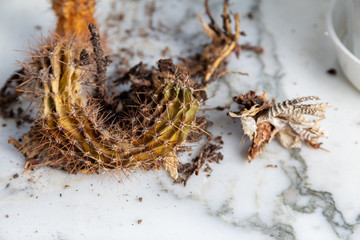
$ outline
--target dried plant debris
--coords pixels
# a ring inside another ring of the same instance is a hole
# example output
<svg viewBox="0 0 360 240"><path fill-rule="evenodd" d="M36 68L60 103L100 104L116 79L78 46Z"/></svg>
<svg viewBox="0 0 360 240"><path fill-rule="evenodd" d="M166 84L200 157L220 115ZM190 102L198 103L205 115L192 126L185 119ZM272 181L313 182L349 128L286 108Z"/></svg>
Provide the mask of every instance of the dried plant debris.
<svg viewBox="0 0 360 240"><path fill-rule="evenodd" d="M189 179L193 174L198 175L201 168L206 163L207 167L204 170L204 172L208 172L212 170L207 163L220 163L221 160L223 160L223 154L218 150L222 149L222 143L221 136L219 136L214 139L210 136L208 136L207 141L204 146L200 150L199 155L192 159L192 161L188 163L178 165L178 169L179 177L173 182L179 184L183 183L185 187Z"/></svg>
<svg viewBox="0 0 360 240"><path fill-rule="evenodd" d="M250 148L248 157L249 162L256 158L263 151L265 147L274 137L278 138L282 146L286 148L301 148L301 141L316 149L320 148L321 143L317 143L320 137L327 137L326 132L319 127L319 122L325 118L325 110L332 106L328 103L312 104L300 104L307 101L320 100L320 98L313 96L296 98L277 103L268 100L265 91L262 95L258 95L253 91L249 91L247 94L234 97L234 101L238 103L241 111L238 113L229 112L229 116L235 118L240 118L244 132L253 142ZM308 114L311 118L303 116Z"/></svg>
<svg viewBox="0 0 360 240"><path fill-rule="evenodd" d="M19 96L19 92L16 91L16 88L19 84L21 80L21 76L24 70L22 69L11 76L6 82L0 91L0 112L1 116L5 119L11 119L16 120L16 126L18 127L25 123L32 123L33 119L31 115L32 110L25 110L21 107L16 107L17 100ZM7 125L3 124L3 127Z"/></svg>
<svg viewBox="0 0 360 240"><path fill-rule="evenodd" d="M195 76L201 76L201 85L206 86L207 83L216 79L226 71L226 57L228 57L238 44L237 42L240 35L240 28L239 26L240 20L238 12L234 15L235 27L234 32L231 28L230 23L231 19L228 10L229 3L228 0L224 0L222 19L223 17L223 29L220 28L215 22L208 5L208 1L206 0L205 3L206 13L210 20L209 24L206 23L201 14L199 16L203 28L208 37L213 41L206 45L201 53L184 60L184 64L189 70L190 75Z"/></svg>
<svg viewBox="0 0 360 240"><path fill-rule="evenodd" d="M16 116L16 115L13 108L14 104L18 102L17 101L19 93L15 90L16 88L20 83L21 76L24 74L24 69L21 69L13 74L5 83L3 87L0 90L0 111L1 115L4 119L17 117Z"/></svg>
<svg viewBox="0 0 360 240"><path fill-rule="evenodd" d="M236 73L244 75L248 75L245 73L237 71L236 72L227 70L227 63L226 59L233 51L238 58L241 51L244 50L252 51L258 54L264 53L264 48L257 46L251 46L250 44L240 45L238 42L240 35L245 36L247 35L245 33L240 31L240 18L238 13L232 14L233 18L232 19L229 13L229 0L224 0L222 17L223 21L222 28L217 25L213 17L208 4L208 0L205 0L205 10L210 22L207 24L203 18L202 13L199 16L203 29L207 36L212 40L210 43L206 44L201 53L189 57L185 59L181 59L183 66L187 68L190 75L195 79L197 79L197 83L196 87L199 91L196 98L206 101L207 100L206 89L207 85L219 78L231 73ZM233 31L230 25L231 21L234 21L235 26Z"/></svg>
<svg viewBox="0 0 360 240"><path fill-rule="evenodd" d="M242 44L240 47L241 50L251 51L257 54L262 54L264 53L264 49L262 47L258 46L253 46L248 43L246 44Z"/></svg>

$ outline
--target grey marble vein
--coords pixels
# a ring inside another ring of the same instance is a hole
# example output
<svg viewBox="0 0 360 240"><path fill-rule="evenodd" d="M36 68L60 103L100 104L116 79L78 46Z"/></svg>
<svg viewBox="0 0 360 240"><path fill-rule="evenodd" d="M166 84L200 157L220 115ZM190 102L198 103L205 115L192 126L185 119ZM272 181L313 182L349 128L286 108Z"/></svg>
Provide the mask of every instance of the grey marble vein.
<svg viewBox="0 0 360 240"><path fill-rule="evenodd" d="M289 206L295 211L303 213L308 214L314 213L317 209L320 209L327 222L330 224L333 230L339 238L344 239L349 239L355 228L360 222L359 220L352 224L348 223L341 212L337 209L336 204L333 198L331 193L324 191L318 191L310 187L309 188L310 184L307 180L307 169L306 160L302 157L300 153L300 149L294 149L289 151L292 159L297 161L300 164L297 166L282 166L287 175L292 183L287 191L291 190L295 190L300 196L305 197L311 197L306 204L302 204L298 202L293 202L289 203L284 199L284 204ZM284 195L285 191L283 194L283 199Z"/></svg>

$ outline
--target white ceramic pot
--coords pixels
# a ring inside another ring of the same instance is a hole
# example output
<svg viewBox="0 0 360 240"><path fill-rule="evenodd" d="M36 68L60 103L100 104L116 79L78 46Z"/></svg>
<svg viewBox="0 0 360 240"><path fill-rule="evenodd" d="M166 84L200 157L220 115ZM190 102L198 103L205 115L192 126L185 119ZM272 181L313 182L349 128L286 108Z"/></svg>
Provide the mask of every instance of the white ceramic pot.
<svg viewBox="0 0 360 240"><path fill-rule="evenodd" d="M347 24L346 5L346 1L342 0L334 0L332 3L327 15L327 26L329 34L336 48L338 60L341 67L344 73L350 82L360 91L360 59L350 52L345 45L343 40L347 32Z"/></svg>

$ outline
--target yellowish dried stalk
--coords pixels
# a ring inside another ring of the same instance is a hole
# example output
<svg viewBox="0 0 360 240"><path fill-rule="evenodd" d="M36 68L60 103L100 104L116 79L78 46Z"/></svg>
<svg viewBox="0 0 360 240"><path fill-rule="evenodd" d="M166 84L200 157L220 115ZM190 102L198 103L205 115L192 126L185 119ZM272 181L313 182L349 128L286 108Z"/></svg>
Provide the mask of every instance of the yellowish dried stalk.
<svg viewBox="0 0 360 240"><path fill-rule="evenodd" d="M83 40L88 39L89 35L87 28L90 23L97 24L94 18L95 8L95 0L52 0L52 7L58 19L56 30L56 33L61 36L71 35L75 35Z"/></svg>

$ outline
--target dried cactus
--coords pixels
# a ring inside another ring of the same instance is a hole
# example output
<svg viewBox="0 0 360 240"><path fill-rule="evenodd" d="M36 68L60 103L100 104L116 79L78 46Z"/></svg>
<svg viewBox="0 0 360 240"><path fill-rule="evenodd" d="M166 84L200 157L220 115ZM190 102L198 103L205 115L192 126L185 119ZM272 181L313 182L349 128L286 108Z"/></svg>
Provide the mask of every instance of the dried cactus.
<svg viewBox="0 0 360 240"><path fill-rule="evenodd" d="M96 89L101 88L104 83L99 78L99 70L98 63L106 60L103 56L99 61L96 51L90 52L91 48L84 48L84 41L77 39L71 41L66 38L51 39L43 43L39 49L31 54L31 60L25 64L25 75L19 90L27 93L36 97L39 108L39 113L35 124L30 131L23 136L23 141L19 142L13 138L9 140L25 155L28 168L38 165L47 165L64 169L72 173L81 172L95 173L103 170L114 169L124 172L135 169L159 169L162 165L171 172L172 177L177 178L176 167L177 163L176 154L179 147L185 142L187 134L194 128L197 110L199 105L193 94L187 76L179 70L165 69L149 72L150 86L133 86L132 98L124 100L118 112L108 111L111 106L96 98ZM96 38L96 32L92 32L92 39ZM99 46L93 41L94 50Z"/></svg>
<svg viewBox="0 0 360 240"><path fill-rule="evenodd" d="M234 14L235 27L235 31L233 32L230 25L231 20L228 9L229 4L229 0L224 0L222 17L223 19L223 29L217 25L212 15L208 5L208 0L205 0L206 13L210 20L209 25L203 20L202 12L199 16L203 29L206 34L213 42L206 44L201 54L196 55L184 60L184 65L189 69L189 73L193 76L200 76L202 81L201 87L205 88L208 83L216 79L220 76L226 74L226 66L225 59L234 51L240 51L240 47L237 42L240 35L240 18L238 13Z"/></svg>
<svg viewBox="0 0 360 240"><path fill-rule="evenodd" d="M89 32L87 28L90 23L94 24L96 22L93 15L95 11L95 0L51 0L53 10L58 19L55 33L58 37L72 39L75 35L78 42L82 41L85 46L90 36ZM19 118L22 116L17 116L13 114L13 104L17 102L17 98L23 93L19 91L14 91L18 85L22 84L24 72L24 68L21 68L11 76L0 90L0 114L5 118Z"/></svg>
<svg viewBox="0 0 360 240"><path fill-rule="evenodd" d="M90 36L87 30L87 26L91 23L95 24L95 20L93 16L95 9L95 0L52 0L52 7L58 19L56 30L56 33L60 36L71 35L75 35L85 41Z"/></svg>
<svg viewBox="0 0 360 240"><path fill-rule="evenodd" d="M43 41L36 49L30 51L29 60L23 63L24 68L17 80L17 92L27 96L38 108L38 114L30 131L24 135L21 143L12 137L9 142L13 144L25 155L26 161L25 168L29 169L35 166L45 165L64 169L71 173L83 172L90 173L113 170L125 173L135 169L158 169L162 166L169 171L173 178L177 179L177 151L185 143L188 133L196 128L196 115L199 105L193 94L188 76L170 62L167 62L167 68L150 71L134 71L132 75L139 75L137 81L133 81L131 90L124 93L126 97L108 95L106 77L106 67L110 62L109 57L105 56L101 44L100 38L94 23L95 0L65 1L52 0L52 7L58 17L56 34ZM130 74L125 81L133 80ZM137 82L148 82L146 86Z"/></svg>
<svg viewBox="0 0 360 240"><path fill-rule="evenodd" d="M312 96L292 99L275 104L275 101L269 101L265 93L259 97L255 92L251 91L244 95L241 94L233 99L239 104L241 109L240 114L229 112L230 117L240 118L244 132L253 142L248 155L249 162L256 158L263 151L265 147L274 137L278 138L282 146L289 148L301 148L301 140L314 148L320 148L321 143L317 143L320 137L327 137L326 132L319 127L318 123L325 118L325 110L332 106L328 103L314 104L298 104L306 101L315 100L320 100L320 98ZM311 115L317 119L308 119L302 115Z"/></svg>
<svg viewBox="0 0 360 240"><path fill-rule="evenodd" d="M232 32L230 25L230 17L228 11L228 0L225 0L223 7L223 30L216 25L214 19L213 19L208 7L208 1L205 2L207 13L211 21L209 25L206 24L201 15L199 15L203 28L206 34L213 40L211 44L207 45L202 54L202 58L205 58L207 61L207 66L206 73L204 79L205 82L209 81L211 77L215 71L224 59L229 56L231 52L235 49L240 34L239 19L239 15L237 12L234 16L235 24L235 33ZM213 59L209 59L206 55L213 55L217 57Z"/></svg>

